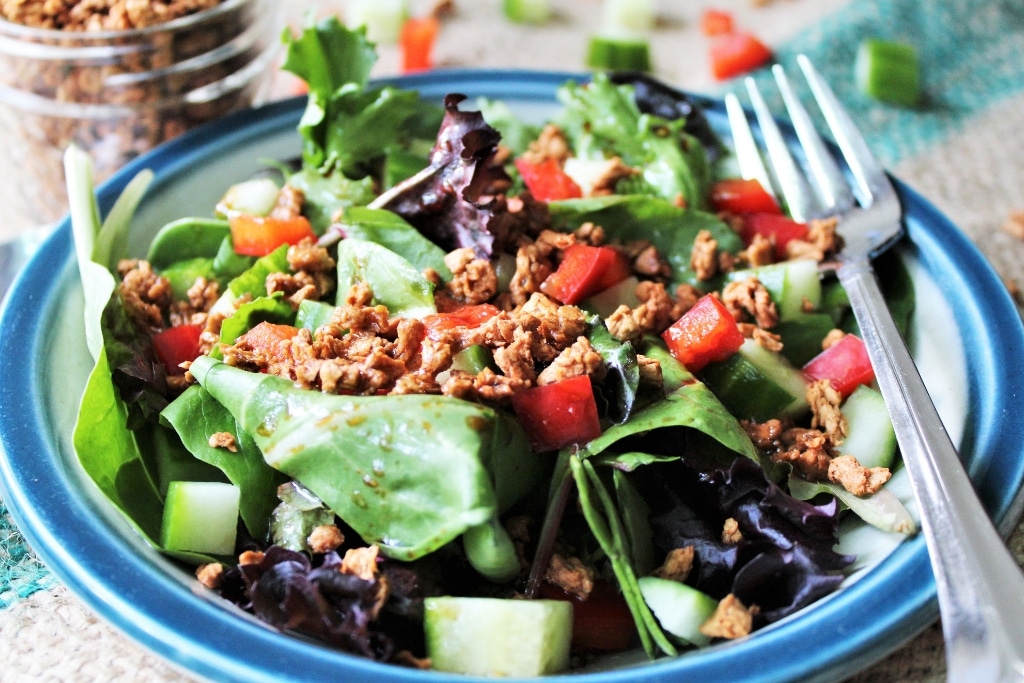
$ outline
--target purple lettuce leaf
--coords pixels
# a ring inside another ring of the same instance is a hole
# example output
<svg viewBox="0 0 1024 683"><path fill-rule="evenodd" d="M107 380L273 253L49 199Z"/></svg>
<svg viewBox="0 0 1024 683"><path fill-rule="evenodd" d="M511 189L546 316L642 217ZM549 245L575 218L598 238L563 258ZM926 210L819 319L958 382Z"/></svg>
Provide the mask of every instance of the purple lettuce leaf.
<svg viewBox="0 0 1024 683"><path fill-rule="evenodd" d="M759 626L777 621L837 589L854 558L834 552L839 516L839 505L834 499L821 505L797 500L766 478L761 468L747 458L737 458L730 468L702 473L678 463L651 469L644 486L652 509L652 526L658 546L664 551L679 547L694 546L695 564L688 583L718 599L732 592L746 605L758 604L760 611L754 623ZM743 538L737 543L724 543L721 537L724 521L730 517L737 520Z"/></svg>
<svg viewBox="0 0 1024 683"><path fill-rule="evenodd" d="M446 250L471 246L481 258L488 258L502 241L505 223L494 216L503 213L503 201L489 194L494 188L507 184L509 180L503 166L493 160L501 134L485 122L479 111L460 111L458 105L466 96L451 93L444 99L445 115L429 158L429 168L391 189L374 207L389 210L401 216L427 237Z"/></svg>

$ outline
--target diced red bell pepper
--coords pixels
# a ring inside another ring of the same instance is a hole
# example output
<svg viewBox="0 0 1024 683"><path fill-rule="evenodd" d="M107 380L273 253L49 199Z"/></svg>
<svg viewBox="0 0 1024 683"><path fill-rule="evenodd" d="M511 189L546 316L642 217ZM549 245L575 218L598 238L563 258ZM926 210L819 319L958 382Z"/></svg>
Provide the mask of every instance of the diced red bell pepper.
<svg viewBox="0 0 1024 683"><path fill-rule="evenodd" d="M290 325L273 323L264 320L252 328L235 340L236 344L245 346L259 352L262 356L283 361L287 360L287 356L281 346L281 342L287 341L295 337L300 332L298 328Z"/></svg>
<svg viewBox="0 0 1024 683"><path fill-rule="evenodd" d="M772 51L754 35L744 31L737 31L721 35L713 38L710 47L710 58L713 75L716 79L724 80L751 71L767 63L772 57Z"/></svg>
<svg viewBox="0 0 1024 683"><path fill-rule="evenodd" d="M464 306L453 311L426 316L423 321L429 335L435 335L458 327L473 328L478 327L500 313L498 308L490 304Z"/></svg>
<svg viewBox="0 0 1024 683"><path fill-rule="evenodd" d="M515 165L531 195L539 201L547 202L582 197L582 191L578 184L566 173L556 159L549 158L537 163L533 163L521 158L516 158Z"/></svg>
<svg viewBox="0 0 1024 683"><path fill-rule="evenodd" d="M242 255L259 257L267 255L284 244L294 245L307 238L315 240L316 236L308 219L303 216L284 218L275 218L267 216L258 216L247 214L238 214L229 218L230 231L235 252Z"/></svg>
<svg viewBox="0 0 1024 683"><path fill-rule="evenodd" d="M589 442L601 434L601 429L596 402L589 376L582 375L552 384L534 387L518 392L512 396L512 407L534 450L538 452L552 451L571 445Z"/></svg>
<svg viewBox="0 0 1024 683"><path fill-rule="evenodd" d="M873 383L875 376L864 342L856 335L848 334L810 360L803 368L803 374L810 381L826 379L830 381L836 391L846 398L859 384L869 385Z"/></svg>
<svg viewBox="0 0 1024 683"><path fill-rule="evenodd" d="M734 19L732 14L726 11L712 8L706 8L703 12L701 18L701 30L703 35L710 37L732 33L734 30Z"/></svg>
<svg viewBox="0 0 1024 683"><path fill-rule="evenodd" d="M765 190L760 181L755 179L727 178L713 184L710 198L713 208L717 211L725 211L735 214L758 213L765 213L782 214L781 208L775 198Z"/></svg>
<svg viewBox="0 0 1024 683"><path fill-rule="evenodd" d="M557 269L541 283L540 288L542 292L564 304L573 305L629 277L633 271L628 256L610 247L597 247L581 244L573 244L564 251L563 258Z"/></svg>
<svg viewBox="0 0 1024 683"><path fill-rule="evenodd" d="M742 224L740 235L745 244L749 245L757 234L771 239L774 244L774 251L776 259L784 261L787 257L787 246L793 239L806 239L810 227L805 223L799 222L779 213L750 213L742 216Z"/></svg>
<svg viewBox="0 0 1024 683"><path fill-rule="evenodd" d="M572 648L606 651L621 651L630 647L637 633L635 621L624 597L607 581L598 579L595 583L593 590L585 600L568 593L561 588L546 582L541 584L538 592L540 598L545 599L569 601L573 606L573 617Z"/></svg>
<svg viewBox="0 0 1024 683"><path fill-rule="evenodd" d="M688 311L662 334L671 354L691 372L697 372L711 362L726 360L736 352L744 342L744 338L738 327L735 319L722 302L715 296L709 294L704 296Z"/></svg>
<svg viewBox="0 0 1024 683"><path fill-rule="evenodd" d="M195 360L200 354L200 337L204 326L187 324L171 327L159 332L152 337L152 344L155 355L164 367L168 375L181 375L185 373L185 369L179 366L183 363Z"/></svg>
<svg viewBox="0 0 1024 683"><path fill-rule="evenodd" d="M437 34L441 24L435 15L428 15L423 17L413 17L406 20L402 27L399 40L402 57L402 68L405 73L427 70L433 67L432 53Z"/></svg>

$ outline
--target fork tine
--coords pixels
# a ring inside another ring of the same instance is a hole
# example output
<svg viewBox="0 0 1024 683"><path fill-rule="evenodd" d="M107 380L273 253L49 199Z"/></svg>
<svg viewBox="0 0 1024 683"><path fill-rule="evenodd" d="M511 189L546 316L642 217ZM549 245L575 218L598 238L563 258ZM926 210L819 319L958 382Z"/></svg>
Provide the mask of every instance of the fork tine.
<svg viewBox="0 0 1024 683"><path fill-rule="evenodd" d="M776 64L772 69L786 108L804 152L810 173L815 181L815 188L822 203L822 213L832 214L844 212L855 205L855 199L841 170L818 133L807 111L795 94L785 71L781 65Z"/></svg>
<svg viewBox="0 0 1024 683"><path fill-rule="evenodd" d="M748 121L746 113L736 95L732 93L726 93L724 100L730 129L732 134L735 151L741 176L745 179L755 179L759 181L765 191L769 193L772 197L777 198L768 170L765 166Z"/></svg>
<svg viewBox="0 0 1024 683"><path fill-rule="evenodd" d="M796 57L828 126L850 169L855 181L854 193L864 208L870 207L882 194L890 194L894 191L883 170L868 147L863 137L834 93L806 55Z"/></svg>
<svg viewBox="0 0 1024 683"><path fill-rule="evenodd" d="M820 204L795 160L753 78L748 77L745 82L763 137L769 159L773 168L788 209L794 220L803 221L820 214Z"/></svg>

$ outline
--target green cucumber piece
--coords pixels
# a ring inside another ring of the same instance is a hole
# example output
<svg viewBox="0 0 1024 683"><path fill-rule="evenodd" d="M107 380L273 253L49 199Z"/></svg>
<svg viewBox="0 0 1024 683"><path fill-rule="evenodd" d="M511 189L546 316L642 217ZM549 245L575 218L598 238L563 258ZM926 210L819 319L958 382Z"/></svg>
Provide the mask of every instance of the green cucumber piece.
<svg viewBox="0 0 1024 683"><path fill-rule="evenodd" d="M848 435L838 447L840 453L854 456L863 467L891 467L897 450L897 442L889 413L881 393L872 387L861 385L848 397L840 408L848 423Z"/></svg>
<svg viewBox="0 0 1024 683"><path fill-rule="evenodd" d="M794 367L780 354L763 348L753 340L747 339L736 354L725 361L709 364L699 374L705 383L733 415L741 419L751 419L759 422L785 416L797 417L808 410L806 398L807 383L799 369Z"/></svg>
<svg viewBox="0 0 1024 683"><path fill-rule="evenodd" d="M379 44L395 44L399 42L403 25L409 17L409 12L406 0L349 0L346 10L346 23L350 28L366 27L366 37L371 42Z"/></svg>
<svg viewBox="0 0 1024 683"><path fill-rule="evenodd" d="M628 35L617 35L601 34L591 37L589 44L586 63L589 68L597 70L650 72L652 68L649 43L646 39Z"/></svg>
<svg viewBox="0 0 1024 683"><path fill-rule="evenodd" d="M222 555L230 555L234 553L239 512L240 489L232 484L215 482L171 481L168 486L161 528L161 545L166 550Z"/></svg>
<svg viewBox="0 0 1024 683"><path fill-rule="evenodd" d="M817 261L810 259L797 259L754 268L734 271L728 275L728 281L742 281L755 276L768 291L777 307L780 321L790 320L798 317L805 312L805 302L813 308L820 306L822 298L822 284Z"/></svg>
<svg viewBox="0 0 1024 683"><path fill-rule="evenodd" d="M472 345L456 353L452 358L451 369L456 370L464 371L475 375L489 367L495 369L492 352L485 345Z"/></svg>
<svg viewBox="0 0 1024 683"><path fill-rule="evenodd" d="M605 0L603 7L603 26L610 31L624 31L645 32L651 30L655 27L656 19L655 0Z"/></svg>
<svg viewBox="0 0 1024 683"><path fill-rule="evenodd" d="M511 600L444 596L426 598L424 623L427 653L434 669L446 672L481 676L526 677L557 673L568 669L573 617L573 608L571 602L559 600Z"/></svg>
<svg viewBox="0 0 1024 683"><path fill-rule="evenodd" d="M710 644L710 638L700 632L700 626L716 611L718 603L715 599L692 587L678 581L651 576L644 576L637 581L644 600L666 632L690 644L700 647Z"/></svg>
<svg viewBox="0 0 1024 683"><path fill-rule="evenodd" d="M550 0L503 0L503 10L505 17L514 22L520 23L543 24L550 20L552 16L552 10Z"/></svg>
<svg viewBox="0 0 1024 683"><path fill-rule="evenodd" d="M632 309L640 305L640 301L636 295L636 288L639 283L637 276L630 276L624 280L594 295L585 301L581 307L585 310L595 313L603 318L607 318L621 305L626 305Z"/></svg>
<svg viewBox="0 0 1024 683"><path fill-rule="evenodd" d="M266 216L272 211L276 204L281 189L272 179L263 177L247 180L230 186L216 208L223 215L228 216L234 213L241 213L256 216Z"/></svg>
<svg viewBox="0 0 1024 683"><path fill-rule="evenodd" d="M866 39L859 45L855 62L855 81L860 91L876 100L900 106L912 106L918 103L920 96L920 69L917 51L914 46L903 42L874 39Z"/></svg>

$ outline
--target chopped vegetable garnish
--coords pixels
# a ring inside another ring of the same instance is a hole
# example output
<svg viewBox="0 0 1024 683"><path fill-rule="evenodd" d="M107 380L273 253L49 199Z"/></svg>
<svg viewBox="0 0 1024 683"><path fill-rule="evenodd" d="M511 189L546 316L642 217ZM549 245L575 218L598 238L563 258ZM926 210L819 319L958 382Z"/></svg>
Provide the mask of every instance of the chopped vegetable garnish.
<svg viewBox="0 0 1024 683"><path fill-rule="evenodd" d="M734 354L743 343L744 339L737 326L736 320L718 297L711 295L705 295L697 303L662 334L671 354L692 372L697 372L710 362L725 360Z"/></svg>
<svg viewBox="0 0 1024 683"><path fill-rule="evenodd" d="M642 33L654 29L656 21L656 4L654 0L604 0L602 19L604 30L611 32L635 32Z"/></svg>
<svg viewBox="0 0 1024 683"><path fill-rule="evenodd" d="M717 211L727 211L734 214L755 213L781 213L781 209L774 196L768 193L757 179L726 178L718 181L711 187L711 205Z"/></svg>
<svg viewBox="0 0 1024 683"><path fill-rule="evenodd" d="M859 45L855 66L855 74L857 86L864 94L881 101L902 106L912 106L918 103L920 96L920 68L916 47L908 43L875 39L866 39Z"/></svg>
<svg viewBox="0 0 1024 683"><path fill-rule="evenodd" d="M736 31L711 38L710 51L710 57L713 75L720 81L749 72L767 63L772 57L772 51L754 35L746 31Z"/></svg>
<svg viewBox="0 0 1024 683"><path fill-rule="evenodd" d="M803 368L803 373L808 380L829 380L836 391L844 397L849 396L859 385L870 385L874 380L874 373L863 341L855 335L847 334L809 361Z"/></svg>
<svg viewBox="0 0 1024 683"><path fill-rule="evenodd" d="M403 25L409 16L407 0L348 0L345 5L345 17L347 25L354 28L359 27L365 27L367 39L377 44L393 44L397 43L401 35Z"/></svg>
<svg viewBox="0 0 1024 683"><path fill-rule="evenodd" d="M534 24L544 24L552 18L551 0L503 0L503 12L508 19L514 22Z"/></svg>
<svg viewBox="0 0 1024 683"><path fill-rule="evenodd" d="M422 17L412 17L406 20L402 27L400 38L400 44L402 56L402 70L407 73L417 71L427 70L433 67L433 49L440 26L439 20L434 14Z"/></svg>
<svg viewBox="0 0 1024 683"><path fill-rule="evenodd" d="M649 41L643 38L629 35L597 35L590 39L586 62L588 67L593 69L617 71L633 71L648 72L652 69Z"/></svg>
<svg viewBox="0 0 1024 683"><path fill-rule="evenodd" d="M701 15L701 32L707 37L729 34L734 31L734 19L732 14L726 11L712 8L706 8Z"/></svg>

